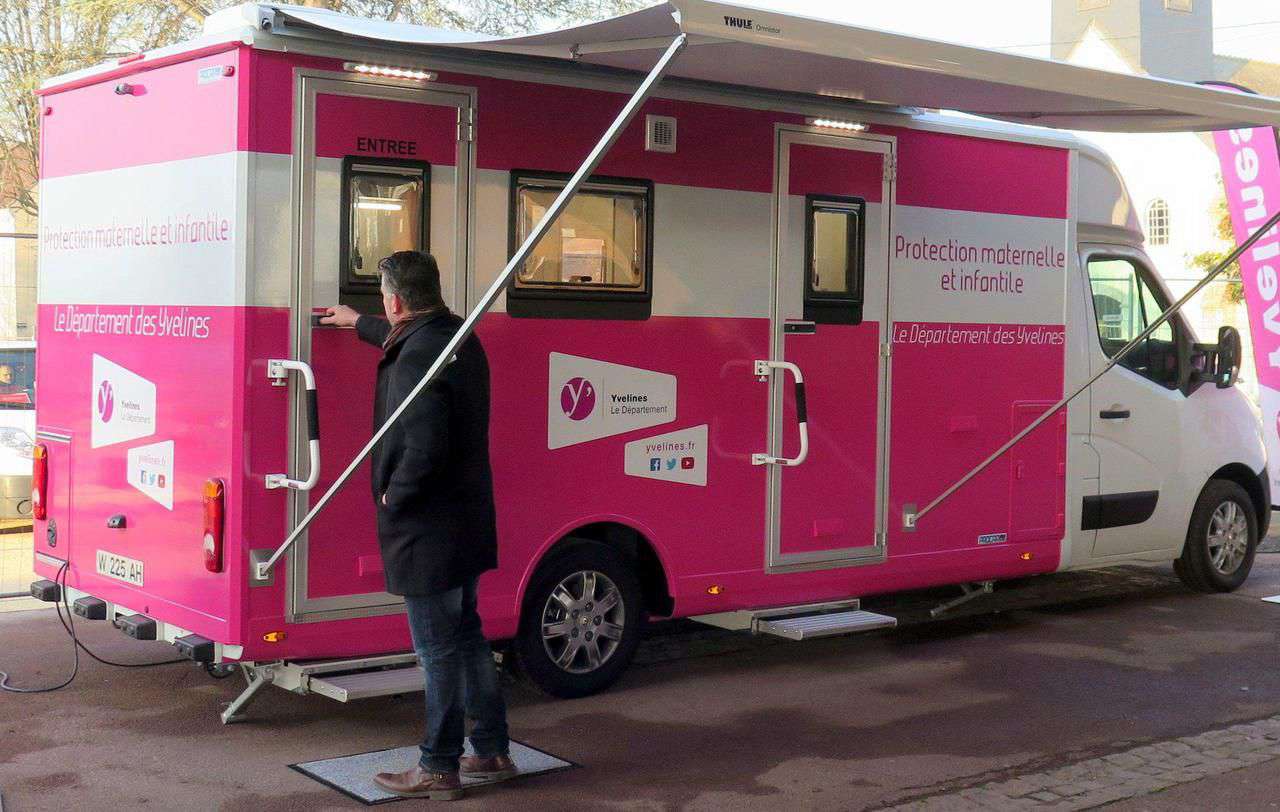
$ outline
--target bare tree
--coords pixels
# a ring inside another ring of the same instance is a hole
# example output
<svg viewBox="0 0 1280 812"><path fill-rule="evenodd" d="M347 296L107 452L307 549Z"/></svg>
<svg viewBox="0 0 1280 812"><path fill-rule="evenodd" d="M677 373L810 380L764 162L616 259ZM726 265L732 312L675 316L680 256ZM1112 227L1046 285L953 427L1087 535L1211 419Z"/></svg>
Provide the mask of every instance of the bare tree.
<svg viewBox="0 0 1280 812"><path fill-rule="evenodd" d="M34 190L37 166L40 102L35 92L43 79L87 67L124 54L161 47L195 34L210 13L233 4L230 0L179 0L171 3L152 0L0 0L0 135L0 188L16 205L34 214L37 206ZM647 0L301 0L302 4L362 16L495 34L506 34L533 30L556 22L597 19L645 6Z"/></svg>

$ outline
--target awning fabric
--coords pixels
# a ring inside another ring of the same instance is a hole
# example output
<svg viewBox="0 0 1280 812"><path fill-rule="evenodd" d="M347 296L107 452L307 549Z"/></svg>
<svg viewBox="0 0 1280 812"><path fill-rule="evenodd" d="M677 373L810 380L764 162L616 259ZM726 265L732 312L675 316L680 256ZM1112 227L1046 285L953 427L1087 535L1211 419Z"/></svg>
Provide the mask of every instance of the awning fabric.
<svg viewBox="0 0 1280 812"><path fill-rule="evenodd" d="M948 109L1018 123L1074 130L1125 132L1205 131L1250 126L1280 126L1280 99L1232 93L1176 81L1102 71L1064 63L912 37L846 24L709 0L672 0L664 4L591 24L523 37L490 37L353 17L318 9L293 6L270 6L290 24L365 39L404 44L533 55L646 72L673 37L683 32L690 35L690 45L670 69L669 76L755 88L907 107Z"/></svg>

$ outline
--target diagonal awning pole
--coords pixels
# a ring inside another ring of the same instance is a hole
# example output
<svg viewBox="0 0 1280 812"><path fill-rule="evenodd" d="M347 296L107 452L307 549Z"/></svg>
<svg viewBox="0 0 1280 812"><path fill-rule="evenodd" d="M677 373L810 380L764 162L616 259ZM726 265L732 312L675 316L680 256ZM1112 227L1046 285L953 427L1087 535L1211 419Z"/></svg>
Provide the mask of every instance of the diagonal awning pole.
<svg viewBox="0 0 1280 812"><path fill-rule="evenodd" d="M1086 390L1177 312L1214 279L1224 271L1260 239L1280 224L1280 212L1279 211L1211 271L1181 298L1165 311L1153 322L1116 353L1105 366L1071 394L1059 401L921 509L914 513L903 511L903 526L907 529L914 529L921 518L926 515L1048 419Z"/></svg>
<svg viewBox="0 0 1280 812"><path fill-rule="evenodd" d="M264 580L277 562L291 547L351 476L389 429L416 398L437 376L472 332L479 319L486 313L503 290L516 270L526 259L617 140L664 75L672 61L686 46L688 34L681 33L674 39L546 212L466 318L461 326L424 375L401 403L268 560L257 563L254 578Z"/></svg>

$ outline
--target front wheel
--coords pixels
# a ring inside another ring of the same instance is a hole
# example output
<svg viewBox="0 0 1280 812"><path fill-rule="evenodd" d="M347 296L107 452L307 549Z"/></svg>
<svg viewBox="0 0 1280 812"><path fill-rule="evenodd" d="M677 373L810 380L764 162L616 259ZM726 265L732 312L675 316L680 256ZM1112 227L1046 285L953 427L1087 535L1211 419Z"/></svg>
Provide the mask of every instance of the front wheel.
<svg viewBox="0 0 1280 812"><path fill-rule="evenodd" d="M599 543L582 542L552 557L539 568L528 588L515 648L522 671L541 689L554 696L568 698L585 696L605 689L617 679L628 666L637 649L644 620L641 588L635 572L615 549Z"/></svg>
<svg viewBox="0 0 1280 812"><path fill-rule="evenodd" d="M1245 581L1251 569L1259 540L1257 515L1251 497L1241 486L1228 480L1214 479L1206 485L1195 506L1182 555L1175 563L1175 571L1187 586L1201 592L1233 592Z"/></svg>

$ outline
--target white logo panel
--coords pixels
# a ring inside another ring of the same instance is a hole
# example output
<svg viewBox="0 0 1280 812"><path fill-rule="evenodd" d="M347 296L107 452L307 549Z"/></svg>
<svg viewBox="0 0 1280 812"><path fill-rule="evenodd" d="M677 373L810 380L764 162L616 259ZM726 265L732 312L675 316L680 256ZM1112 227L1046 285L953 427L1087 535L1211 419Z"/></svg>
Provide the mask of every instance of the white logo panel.
<svg viewBox="0 0 1280 812"><path fill-rule="evenodd" d="M624 470L627 475L700 486L705 486L707 478L707 459L708 425L704 425L626 443L624 457Z"/></svg>
<svg viewBox="0 0 1280 812"><path fill-rule="evenodd" d="M156 429L156 384L101 356L94 354L92 359L91 426L91 448L97 448L154 435Z"/></svg>
<svg viewBox="0 0 1280 812"><path fill-rule="evenodd" d="M42 179L40 185L39 299L42 304L81 303L143 305L236 305L236 268L244 269L243 239L238 224L244 219L242 189L236 182L247 173L249 153L231 153Z"/></svg>
<svg viewBox="0 0 1280 812"><path fill-rule="evenodd" d="M890 246L891 294L894 321L918 322L1039 324L1058 325L1064 324L1067 222L1059 219L903 206L894 209L894 231Z"/></svg>
<svg viewBox="0 0 1280 812"><path fill-rule="evenodd" d="M172 510L173 500L174 442L170 440L150 445L129 449L127 455L128 459L127 470L130 485L165 507Z"/></svg>
<svg viewBox="0 0 1280 812"><path fill-rule="evenodd" d="M549 360L548 423L548 449L554 449L670 422L676 419L676 378L672 375L585 358L551 352Z"/></svg>

